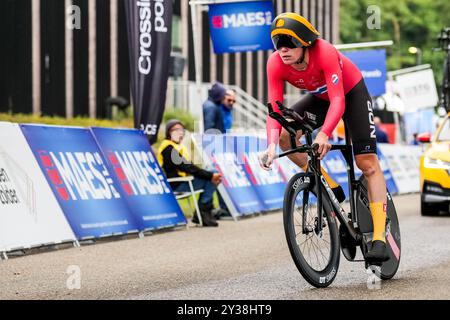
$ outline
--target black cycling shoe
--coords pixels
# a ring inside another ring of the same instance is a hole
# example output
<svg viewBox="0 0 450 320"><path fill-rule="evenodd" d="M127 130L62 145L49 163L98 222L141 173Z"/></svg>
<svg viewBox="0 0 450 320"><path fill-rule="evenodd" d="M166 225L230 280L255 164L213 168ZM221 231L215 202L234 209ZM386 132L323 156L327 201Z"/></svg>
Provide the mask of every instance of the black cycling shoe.
<svg viewBox="0 0 450 320"><path fill-rule="evenodd" d="M366 261L370 264L379 264L388 260L389 260L389 257L387 253L386 243L382 241L378 240L376 240L372 242L372 246L370 251L366 253L365 258Z"/></svg>

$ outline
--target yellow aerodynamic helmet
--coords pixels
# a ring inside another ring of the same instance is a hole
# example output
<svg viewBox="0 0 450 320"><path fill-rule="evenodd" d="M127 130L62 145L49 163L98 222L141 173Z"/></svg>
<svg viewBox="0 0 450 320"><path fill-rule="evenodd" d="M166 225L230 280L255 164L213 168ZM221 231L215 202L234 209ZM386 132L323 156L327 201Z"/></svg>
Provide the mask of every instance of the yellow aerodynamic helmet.
<svg viewBox="0 0 450 320"><path fill-rule="evenodd" d="M309 21L302 16L295 13L288 12L280 14L276 17L272 24L271 33L271 37L274 45L277 50L279 47L279 41L285 39L287 35L292 41L292 42L295 47L308 47L314 44L314 42L319 38L320 34ZM283 41L282 45L286 45L285 41Z"/></svg>

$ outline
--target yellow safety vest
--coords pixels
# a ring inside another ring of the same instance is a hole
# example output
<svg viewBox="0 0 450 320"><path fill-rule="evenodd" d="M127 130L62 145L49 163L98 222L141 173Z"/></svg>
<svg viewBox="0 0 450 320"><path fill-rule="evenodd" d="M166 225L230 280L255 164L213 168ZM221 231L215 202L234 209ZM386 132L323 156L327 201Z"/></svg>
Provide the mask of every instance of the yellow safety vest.
<svg viewBox="0 0 450 320"><path fill-rule="evenodd" d="M188 150L184 145L178 144L168 139L163 140L163 141L158 149L158 153L157 158L159 163L162 168L164 164L164 160L162 154L162 153L168 146L172 146L182 157L188 161L190 161ZM187 173L177 170L178 175L182 177L186 177Z"/></svg>

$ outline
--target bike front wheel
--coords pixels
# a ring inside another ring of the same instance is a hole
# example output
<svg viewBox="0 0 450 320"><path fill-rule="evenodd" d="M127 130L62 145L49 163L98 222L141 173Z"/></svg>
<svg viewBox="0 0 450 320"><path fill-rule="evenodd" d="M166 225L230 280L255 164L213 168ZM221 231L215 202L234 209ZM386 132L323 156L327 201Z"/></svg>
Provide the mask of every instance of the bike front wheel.
<svg viewBox="0 0 450 320"><path fill-rule="evenodd" d="M318 208L314 188L314 176L306 173L299 173L292 178L288 184L285 194L283 214L284 216L284 226L286 238L291 255L297 268L304 278L312 285L318 288L328 287L334 280L338 271L340 256L340 243L336 221L333 211L327 201L323 201L321 220L318 216ZM319 223L323 224L320 232Z"/></svg>

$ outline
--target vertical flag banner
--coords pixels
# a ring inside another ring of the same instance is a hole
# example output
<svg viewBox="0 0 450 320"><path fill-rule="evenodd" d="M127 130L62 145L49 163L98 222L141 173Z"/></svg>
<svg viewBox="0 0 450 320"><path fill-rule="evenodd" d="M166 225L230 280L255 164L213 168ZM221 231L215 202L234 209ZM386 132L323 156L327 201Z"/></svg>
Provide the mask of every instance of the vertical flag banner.
<svg viewBox="0 0 450 320"><path fill-rule="evenodd" d="M274 18L274 10L272 1L252 1L248 2L240 2L217 4L213 4L209 6L209 13L210 31L215 53L219 54L251 51L270 50L274 48L270 37L271 25Z"/></svg>
<svg viewBox="0 0 450 320"><path fill-rule="evenodd" d="M132 213L136 216L142 230L148 230L187 224L187 222L164 174L156 159L145 135L142 131L98 128L92 128L91 130L107 162L107 167L117 178L120 192Z"/></svg>
<svg viewBox="0 0 450 320"><path fill-rule="evenodd" d="M0 122L0 252L5 252L13 250L69 241L75 241L75 237L64 215L34 157L23 135L19 125L10 123Z"/></svg>
<svg viewBox="0 0 450 320"><path fill-rule="evenodd" d="M107 165L89 129L46 126L26 125L21 125L22 131L26 138L41 169L44 174L76 236L80 239L108 236L138 231L138 226L126 203L118 190L118 186Z"/></svg>
<svg viewBox="0 0 450 320"><path fill-rule="evenodd" d="M131 78L131 89L133 101L135 127L145 132L149 136L151 144L157 141L157 135L164 111L169 70L171 47L171 37L173 6L172 0L124 0L126 12L129 47Z"/></svg>

